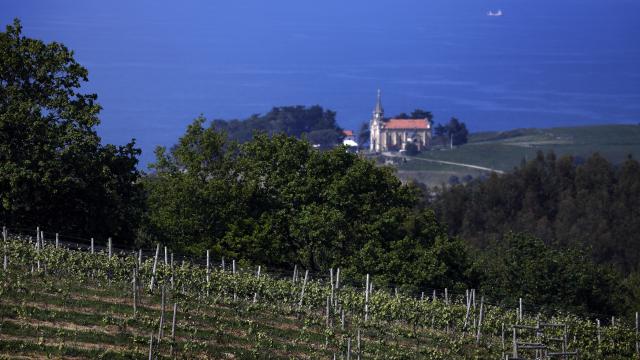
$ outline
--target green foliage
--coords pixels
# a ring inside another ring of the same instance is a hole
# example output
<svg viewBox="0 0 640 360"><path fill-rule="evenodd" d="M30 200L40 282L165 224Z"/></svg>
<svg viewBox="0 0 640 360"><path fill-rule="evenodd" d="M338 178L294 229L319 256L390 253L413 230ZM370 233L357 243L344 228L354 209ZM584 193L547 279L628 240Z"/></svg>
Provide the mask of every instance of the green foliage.
<svg viewBox="0 0 640 360"><path fill-rule="evenodd" d="M264 132L271 135L281 133L300 138L305 137L314 144L319 144L324 148L331 148L342 139L342 129L336 124L336 113L316 105L311 107L299 106L274 107L271 111L263 115L256 114L244 120L213 120L213 126L217 129L226 132L229 139L242 143L251 140L254 131Z"/></svg>
<svg viewBox="0 0 640 360"><path fill-rule="evenodd" d="M177 267L159 261L154 277L156 286L152 290L147 286L153 274L153 258L148 258L140 264L133 254L117 254L109 258L105 252L93 253L50 246L36 247L25 239L10 236L5 252L11 260L7 271L0 272L0 292L3 297L0 312L4 320L2 327L4 337L0 342L0 349L14 354L28 352L31 357L50 351L54 356L99 358L92 347L75 348L76 344L95 344L96 348L110 347L108 352L99 351L106 358L138 358L148 351L147 333L157 333L159 325L159 288L165 286L171 303L178 303L175 343L167 337L171 327L169 312L165 313L164 339L156 345L155 353L165 357L172 343L180 358L218 358L233 353L239 357L306 354L314 351L314 357L325 358L333 352L344 353L349 337L355 355L354 335L358 330L362 335L361 357L449 359L496 359L511 346L503 346L501 339L503 328L510 334L510 324L533 326L539 323L566 324L568 349L579 349L582 359L618 359L634 357L636 336L632 321L617 317L615 327L606 321L597 329L594 321L566 313L540 314L525 309L522 320L517 320L512 307L497 306L484 298L481 327L479 327L480 306L474 302L467 309L464 296L449 292L448 301L428 299L421 300L402 291L396 295L380 287L378 276L371 277L377 286L369 295L366 310L368 321L364 321L366 298L361 288L342 285L333 289L325 280L312 277L306 282L302 307L300 301L302 284L288 277L283 279L264 274L258 279L250 268L235 272L209 270L188 260ZM516 247L516 257L532 255L543 248L532 239L514 237L511 244ZM326 326L325 300L333 293L338 306L330 309L343 310L346 315L345 328L338 327L341 311L331 311L329 315L336 325ZM528 336L521 331L519 341L551 343L547 336L559 337L560 333ZM135 316L131 306L133 269L137 269L138 307ZM426 225L427 233L439 233L437 227ZM30 347L24 348L15 340L24 340ZM475 336L480 329L481 340L477 345ZM41 266L29 272L36 260ZM76 324L87 330L70 330ZM57 350L49 345L54 343L60 346ZM406 231L415 224L405 224ZM599 330L601 341L595 336Z"/></svg>
<svg viewBox="0 0 640 360"><path fill-rule="evenodd" d="M433 139L443 145L449 145L451 142L454 146L461 145L467 143L469 133L465 123L460 121L456 118L452 117L446 125L438 124L434 129L434 135L436 139Z"/></svg>
<svg viewBox="0 0 640 360"><path fill-rule="evenodd" d="M420 153L417 145L415 143L409 142L405 144L406 155L410 156L414 156Z"/></svg>
<svg viewBox="0 0 640 360"><path fill-rule="evenodd" d="M402 185L389 168L380 167L340 148L327 151L315 151L309 142L284 135L256 134L252 140L238 146L228 143L223 133L216 131L214 125L204 128L204 119L200 118L190 125L187 132L169 152L162 147L157 150L156 172L146 180L149 193L149 212L144 238L159 240L178 250L200 255L206 249L212 249L219 254L271 266L290 267L294 262L319 271L340 265L346 273L362 275L368 272L380 275L385 282L414 286L463 280L457 261L464 259L465 250L458 242L448 240L445 232L438 227L433 213L416 212L418 189ZM437 258L447 252L455 252L456 256ZM410 229L407 224L421 225Z"/></svg>
<svg viewBox="0 0 640 360"><path fill-rule="evenodd" d="M401 113L395 116L394 117L394 118L399 119L428 119L429 123L433 121L433 115L430 111L426 111L418 108L414 110L411 114Z"/></svg>
<svg viewBox="0 0 640 360"><path fill-rule="evenodd" d="M592 256L598 263L612 263L625 273L637 271L640 260L640 246L631 240L640 232L640 209L638 205L640 198L640 166L636 160L629 158L617 168L596 153L581 165L576 165L573 158L567 157L557 159L553 153L546 155L539 153L536 158L523 164L512 172L502 176L492 175L485 181L474 181L465 186L457 186L441 190L439 196L429 203L435 208L439 219L448 225L450 234L458 235L480 246L484 246L487 239L498 238L510 231L530 233L542 239L548 244L592 249Z"/></svg>
<svg viewBox="0 0 640 360"><path fill-rule="evenodd" d="M74 60L73 53L62 44L54 42L49 44L22 36L20 22L16 20L0 36L0 159L0 218L3 223L24 228L38 225L63 231L97 237L112 236L121 242L132 238L143 206L141 189L137 183L139 176L136 166L140 151L132 142L124 146L102 145L94 129L99 123L98 114L101 107L96 103L97 95L78 92L81 84L87 81L88 71Z"/></svg>
<svg viewBox="0 0 640 360"><path fill-rule="evenodd" d="M528 235L516 234L509 234L490 246L482 255L482 259L476 264L477 272L481 278L482 290L501 300L505 304L518 304L518 298L523 298L526 304L542 304L541 310L547 312L562 310L578 313L614 314L623 313L622 300L624 293L616 274L603 267L594 265L585 252L574 249L557 250L547 246L540 240Z"/></svg>
<svg viewBox="0 0 640 360"><path fill-rule="evenodd" d="M632 240L640 230L638 203L640 199L640 164L631 158L616 168L596 153L581 165L576 165L572 157L557 159L552 152L546 156L539 152L537 157L504 176L493 175L485 181L475 181L441 190L438 196L428 201L434 207L440 221L448 225L450 235L460 236L481 248L488 248L487 260L500 262L491 266L501 266L499 253L515 239L502 235L511 232L531 234L544 242L524 242L539 247L534 250L517 254L509 253L513 260L525 263L545 260L553 263L531 263L531 267L537 267L540 278L530 278L527 286L508 285L507 277L513 276L507 268L493 268L492 278L499 283L487 280L489 285L504 290L504 297L535 296L538 303L547 303L551 306L560 306L564 302L568 308L582 307L594 312L622 311L621 307L614 306L616 299L607 294L621 295L626 309L637 307L638 301L636 282L628 281L623 284L618 276L594 264L612 265L625 275L637 273L640 260L640 246ZM585 253L574 249L584 249ZM575 262L568 262L571 257Z"/></svg>

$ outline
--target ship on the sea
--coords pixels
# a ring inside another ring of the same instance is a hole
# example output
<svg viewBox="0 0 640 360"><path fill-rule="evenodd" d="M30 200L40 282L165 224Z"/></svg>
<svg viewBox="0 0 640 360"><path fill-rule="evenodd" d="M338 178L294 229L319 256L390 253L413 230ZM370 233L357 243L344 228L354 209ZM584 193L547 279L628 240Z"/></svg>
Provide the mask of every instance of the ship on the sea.
<svg viewBox="0 0 640 360"><path fill-rule="evenodd" d="M499 10L495 12L491 11L490 10L487 14L487 16L498 17L503 16L503 14L502 10Z"/></svg>

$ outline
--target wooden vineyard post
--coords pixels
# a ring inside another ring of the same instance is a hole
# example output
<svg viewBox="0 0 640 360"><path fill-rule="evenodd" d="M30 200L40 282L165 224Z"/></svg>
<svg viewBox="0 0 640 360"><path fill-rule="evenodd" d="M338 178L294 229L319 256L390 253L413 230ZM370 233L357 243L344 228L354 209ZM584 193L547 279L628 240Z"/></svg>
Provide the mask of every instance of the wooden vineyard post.
<svg viewBox="0 0 640 360"><path fill-rule="evenodd" d="M478 320L477 333L476 343L477 345L480 341L481 337L481 328L484 312L483 304L484 298L485 297L481 296L480 307L480 311Z"/></svg>
<svg viewBox="0 0 640 360"><path fill-rule="evenodd" d="M139 249L138 252L138 268L141 268L142 266L142 249Z"/></svg>
<svg viewBox="0 0 640 360"><path fill-rule="evenodd" d="M177 313L177 303L174 303L173 309L172 326L171 335L171 339L170 356L173 357L175 340L176 317Z"/></svg>
<svg viewBox="0 0 640 360"><path fill-rule="evenodd" d="M232 273L234 276L234 286L233 299L234 303L237 299L236 286L237 288L236 283L237 280L235 279L236 269L236 262L234 258L232 261Z"/></svg>
<svg viewBox="0 0 640 360"><path fill-rule="evenodd" d="M136 316L137 312L137 278L136 280L137 274L137 270L135 267L133 270L133 277L132 281L133 285L132 284L133 296L133 309L134 317Z"/></svg>
<svg viewBox="0 0 640 360"><path fill-rule="evenodd" d="M334 285L334 281L333 279L334 275L333 268L330 268L330 304L333 304L334 302L334 289L335 291Z"/></svg>
<svg viewBox="0 0 640 360"><path fill-rule="evenodd" d="M3 271L7 272L8 262L7 245L6 240L3 245L4 245L3 263Z"/></svg>
<svg viewBox="0 0 640 360"><path fill-rule="evenodd" d="M471 305L471 299L469 290L466 290L466 311L465 318L463 326L463 331L466 331L468 323L470 313Z"/></svg>
<svg viewBox="0 0 640 360"><path fill-rule="evenodd" d="M254 292L253 303L256 303L257 301L259 287L259 283L258 281L258 289ZM256 277L259 282L260 277L261 270L261 266L259 265L258 265Z"/></svg>
<svg viewBox="0 0 640 360"><path fill-rule="evenodd" d="M164 263L166 267L168 264L169 259L168 258L168 250L166 246L164 246Z"/></svg>
<svg viewBox="0 0 640 360"><path fill-rule="evenodd" d="M224 256L223 258L222 256L221 263L221 271L224 272L226 271L225 260Z"/></svg>
<svg viewBox="0 0 640 360"><path fill-rule="evenodd" d="M38 233L36 241L37 264L37 269L39 272L40 268L40 236ZM39 230L39 227L38 228Z"/></svg>
<svg viewBox="0 0 640 360"><path fill-rule="evenodd" d="M345 314L344 309L341 309L341 330L344 330L345 328Z"/></svg>
<svg viewBox="0 0 640 360"><path fill-rule="evenodd" d="M108 259L110 260L112 256L112 240L109 236L108 241Z"/></svg>
<svg viewBox="0 0 640 360"><path fill-rule="evenodd" d="M347 341L347 350L346 359L349 360L350 360L351 350L351 338L349 337Z"/></svg>
<svg viewBox="0 0 640 360"><path fill-rule="evenodd" d="M357 332L357 345L356 343L357 349L357 359L360 360L361 354L361 341L360 330L358 327Z"/></svg>
<svg viewBox="0 0 640 360"><path fill-rule="evenodd" d="M471 289L471 302L473 309L472 313L473 315L473 328L476 329L477 322L476 313L476 304L475 289Z"/></svg>
<svg viewBox="0 0 640 360"><path fill-rule="evenodd" d="M327 296L326 303L326 327L328 328L330 325L330 296Z"/></svg>
<svg viewBox="0 0 640 360"><path fill-rule="evenodd" d="M206 279L207 290L206 292L208 297L209 292L210 278L210 250L206 250Z"/></svg>
<svg viewBox="0 0 640 360"><path fill-rule="evenodd" d="M501 357L504 358L505 356L505 326L503 322L501 325Z"/></svg>
<svg viewBox="0 0 640 360"><path fill-rule="evenodd" d="M518 317L518 321L521 322L523 321L523 307L522 298L519 298L519 304Z"/></svg>
<svg viewBox="0 0 640 360"><path fill-rule="evenodd" d="M4 251L3 256L3 271L6 271L7 269L8 263L7 244L7 238L8 238L7 234L7 230L6 226L3 226L2 232L3 238Z"/></svg>
<svg viewBox="0 0 640 360"><path fill-rule="evenodd" d="M640 343L638 339L639 329L639 314L637 311L635 314L635 331L636 339L635 343L636 351L637 354L640 354Z"/></svg>
<svg viewBox="0 0 640 360"><path fill-rule="evenodd" d="M149 343L149 353L148 360L153 360L153 333L151 333Z"/></svg>
<svg viewBox="0 0 640 360"><path fill-rule="evenodd" d="M59 248L59 235L57 232L55 235L55 248Z"/></svg>
<svg viewBox="0 0 640 360"><path fill-rule="evenodd" d="M435 302L436 300L436 298L437 294L435 289L434 288L432 295L432 302Z"/></svg>
<svg viewBox="0 0 640 360"><path fill-rule="evenodd" d="M369 287L370 275L368 274L366 274L365 293L365 307L364 309L365 313L364 320L365 322L368 321L368 307L369 291Z"/></svg>
<svg viewBox="0 0 640 360"><path fill-rule="evenodd" d="M305 288L307 283L308 277L308 270L305 270L305 276L303 281L303 285L301 291L300 299L298 307L298 312L302 308L304 296Z"/></svg>
<svg viewBox="0 0 640 360"><path fill-rule="evenodd" d="M170 280L171 286L171 290L175 289L174 288L174 254L175 253L171 252L170 257L170 266L171 276Z"/></svg>
<svg viewBox="0 0 640 360"><path fill-rule="evenodd" d="M156 272L158 259L160 248L160 244L157 244L156 252L155 254L154 261L152 269L152 274L150 282L150 291L152 291L154 286Z"/></svg>
<svg viewBox="0 0 640 360"><path fill-rule="evenodd" d="M600 320L598 319L596 319L597 335L597 340L599 346L601 342L600 324Z"/></svg>
<svg viewBox="0 0 640 360"><path fill-rule="evenodd" d="M90 253L93 254L95 253L94 243L94 239L92 236L90 243Z"/></svg>
<svg viewBox="0 0 640 360"><path fill-rule="evenodd" d="M337 308L339 301L339 293L340 273L340 268L337 268L336 274L336 278L334 284L335 291L334 298L334 305L333 303L334 309Z"/></svg>
<svg viewBox="0 0 640 360"><path fill-rule="evenodd" d="M292 278L292 283L295 283L296 282L297 274L297 265L294 265L294 268Z"/></svg>
<svg viewBox="0 0 640 360"><path fill-rule="evenodd" d="M448 309L449 306L449 303L448 290L446 287L444 290L444 295L445 305ZM450 320L447 320L446 327L446 333L448 334L450 331Z"/></svg>
<svg viewBox="0 0 640 360"><path fill-rule="evenodd" d="M518 356L517 335L517 331L515 325L512 330L513 330L513 349L512 358L517 360Z"/></svg>
<svg viewBox="0 0 640 360"><path fill-rule="evenodd" d="M164 284L161 288L161 311L159 324L158 337L158 343L160 342L163 336L163 332L165 303L165 287Z"/></svg>

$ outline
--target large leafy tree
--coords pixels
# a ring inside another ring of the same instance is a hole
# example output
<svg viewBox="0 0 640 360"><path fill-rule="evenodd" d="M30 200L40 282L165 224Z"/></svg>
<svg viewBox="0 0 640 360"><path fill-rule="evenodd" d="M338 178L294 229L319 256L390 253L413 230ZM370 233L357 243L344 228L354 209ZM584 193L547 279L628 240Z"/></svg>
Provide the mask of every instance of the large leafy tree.
<svg viewBox="0 0 640 360"><path fill-rule="evenodd" d="M469 133L465 123L460 121L456 118L452 117L446 125L438 124L434 129L434 135L440 143L448 145L452 143L452 145L462 145L467 143Z"/></svg>
<svg viewBox="0 0 640 360"><path fill-rule="evenodd" d="M318 151L307 141L283 134L256 133L253 139L240 145L229 143L224 133L216 129L217 121L207 127L203 118L198 118L188 128L186 133L172 149L158 148L154 174L147 178L149 193L149 214L145 233L177 249L200 255L208 248L216 254L282 268L297 264L309 269L326 271L329 267L340 266L344 274L360 280L365 273L375 274L378 284L403 284L413 289L422 286L447 284L446 278L460 283L464 277L465 249L458 240L450 240L431 212L420 212L417 208L418 193L415 188L401 184L392 171L338 148L327 151Z"/></svg>
<svg viewBox="0 0 640 360"><path fill-rule="evenodd" d="M142 204L142 193L137 183L139 175L136 167L139 151L132 142L124 146L102 145L95 128L99 123L98 115L101 108L96 102L97 95L80 93L81 84L87 81L88 71L75 61L72 51L58 42L47 43L22 36L20 22L16 20L0 36L0 221L14 228L29 228L39 225L47 229L96 237L112 236L121 241L133 239Z"/></svg>

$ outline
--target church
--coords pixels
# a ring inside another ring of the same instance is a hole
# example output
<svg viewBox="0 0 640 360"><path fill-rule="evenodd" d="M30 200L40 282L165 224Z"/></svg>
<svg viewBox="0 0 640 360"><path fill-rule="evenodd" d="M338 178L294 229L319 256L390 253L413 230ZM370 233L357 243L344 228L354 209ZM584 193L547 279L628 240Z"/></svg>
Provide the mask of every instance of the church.
<svg viewBox="0 0 640 360"><path fill-rule="evenodd" d="M380 90L378 90L377 99L372 118L370 122L370 151L375 152L396 151L405 150L408 143L412 143L416 145L418 150L422 150L429 145L431 137L431 124L427 118L419 119L398 119L394 118L386 120L384 118L384 111L382 107Z"/></svg>

